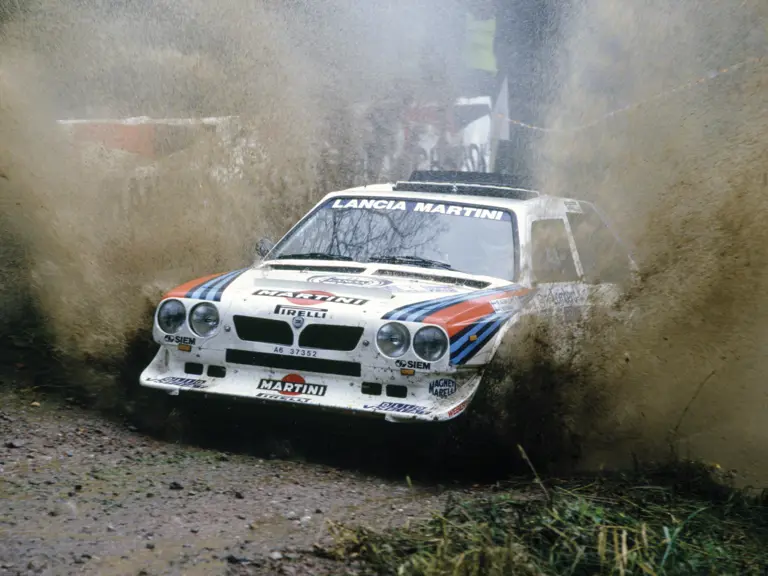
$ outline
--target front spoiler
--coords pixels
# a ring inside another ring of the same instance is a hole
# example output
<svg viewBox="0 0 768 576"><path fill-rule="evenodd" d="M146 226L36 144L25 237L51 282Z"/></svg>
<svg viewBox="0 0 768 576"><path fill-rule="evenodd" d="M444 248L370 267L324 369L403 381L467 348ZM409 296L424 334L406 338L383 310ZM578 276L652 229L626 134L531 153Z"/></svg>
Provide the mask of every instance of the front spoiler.
<svg viewBox="0 0 768 576"><path fill-rule="evenodd" d="M296 372L240 365L227 365L226 377L215 378L204 375L192 375L184 372L184 363L174 359L174 354L162 346L152 362L140 375L140 386L161 390L173 395L182 393L214 394L226 397L247 399L266 404L288 404L303 408L342 412L363 417L378 417L390 422L442 422L456 418L465 410L478 388L482 375L480 371L474 370L463 373L420 373L409 379L407 398L387 396L387 382L382 382L380 394L363 394L362 382L371 382L372 378L355 378L318 375L307 372L301 374L309 387L309 394L276 391L263 386L283 387ZM430 393L429 381L448 379L456 382L456 391L447 398L437 398Z"/></svg>

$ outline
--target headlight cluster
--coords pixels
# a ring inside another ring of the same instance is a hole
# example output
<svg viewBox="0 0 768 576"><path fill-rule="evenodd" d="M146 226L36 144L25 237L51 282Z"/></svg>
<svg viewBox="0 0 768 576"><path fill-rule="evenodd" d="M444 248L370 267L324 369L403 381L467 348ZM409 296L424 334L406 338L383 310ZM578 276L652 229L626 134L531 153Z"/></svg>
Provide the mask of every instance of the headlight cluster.
<svg viewBox="0 0 768 576"><path fill-rule="evenodd" d="M218 328L220 321L219 313L215 305L207 302L202 302L194 306L189 313L188 319L191 330L200 337L206 337L212 335ZM170 299L161 304L157 313L157 320L159 328L168 334L176 334L183 326L187 320L187 313L184 305L180 300Z"/></svg>
<svg viewBox="0 0 768 576"><path fill-rule="evenodd" d="M448 348L448 339L444 332L436 326L426 326L417 330L412 340L414 352L422 359L429 362L434 362L440 359L446 352ZM382 354L391 358L398 358L404 355L411 346L411 336L407 327L399 323L391 322L382 326L377 333L377 345Z"/></svg>

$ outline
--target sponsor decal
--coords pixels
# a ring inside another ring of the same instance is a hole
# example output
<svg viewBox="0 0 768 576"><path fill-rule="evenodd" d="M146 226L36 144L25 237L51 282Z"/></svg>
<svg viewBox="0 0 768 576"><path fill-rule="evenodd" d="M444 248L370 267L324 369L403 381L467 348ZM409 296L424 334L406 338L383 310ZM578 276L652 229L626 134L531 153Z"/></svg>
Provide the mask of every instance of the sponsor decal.
<svg viewBox="0 0 768 576"><path fill-rule="evenodd" d="M328 309L306 307L285 305L277 305L274 310L274 314L296 317L314 318L323 319L327 317Z"/></svg>
<svg viewBox="0 0 768 576"><path fill-rule="evenodd" d="M377 405L364 405L364 409L380 410L382 411L411 414L424 415L428 414L432 411L425 407L408 404L392 402L382 402Z"/></svg>
<svg viewBox="0 0 768 576"><path fill-rule="evenodd" d="M453 286L445 285L427 285L423 286L423 291L434 293L454 293L459 291L459 289Z"/></svg>
<svg viewBox="0 0 768 576"><path fill-rule="evenodd" d="M466 206L450 203L439 203L416 201L392 200L377 198L339 198L330 201L332 209L368 209L409 212L419 212L431 214L441 214L449 216L455 216L502 221L511 221L511 215L507 211L499 209L490 209L479 207Z"/></svg>
<svg viewBox="0 0 768 576"><path fill-rule="evenodd" d="M196 338L190 337L177 336L169 335L165 335L163 340L167 343L172 344L185 344L195 346L196 344Z"/></svg>
<svg viewBox="0 0 768 576"><path fill-rule="evenodd" d="M258 296L285 298L291 303L299 305L313 305L321 303L332 303L354 305L360 306L368 302L368 300L351 297L346 297L338 296L328 292L316 291L297 291L299 292L260 289L252 294Z"/></svg>
<svg viewBox="0 0 768 576"><path fill-rule="evenodd" d="M420 361L416 361L408 360L410 361L401 360L397 360L395 365L399 368L404 368L422 370L431 370L431 363Z"/></svg>
<svg viewBox="0 0 768 576"><path fill-rule="evenodd" d="M196 379L180 377L166 377L162 378L148 378L148 381L161 384L173 385L181 387L197 389L207 388L207 381L203 379Z"/></svg>
<svg viewBox="0 0 768 576"><path fill-rule="evenodd" d="M384 289L394 293L421 293L425 292L434 293L454 293L459 291L456 287L447 285L432 285L424 284L411 283L407 284L391 284Z"/></svg>
<svg viewBox="0 0 768 576"><path fill-rule="evenodd" d="M514 297L509 297L495 300L493 300L490 302L495 312L499 313L510 312L515 312L519 311L520 307L520 303L518 298Z"/></svg>
<svg viewBox="0 0 768 576"><path fill-rule="evenodd" d="M459 414L464 411L468 404L468 400L465 400L455 407L451 409L448 413L448 417L453 417Z"/></svg>
<svg viewBox="0 0 768 576"><path fill-rule="evenodd" d="M580 302L579 294L575 290L561 289L553 289L549 293L555 304L559 306L578 306Z"/></svg>
<svg viewBox="0 0 768 576"><path fill-rule="evenodd" d="M254 396L257 398L263 398L268 399L274 401L278 401L296 403L306 404L310 402L310 398L302 397L294 397L276 396L271 394L265 393L258 393Z"/></svg>
<svg viewBox="0 0 768 576"><path fill-rule="evenodd" d="M437 379L429 383L429 393L439 398L447 398L453 395L457 390L457 385L454 379Z"/></svg>
<svg viewBox="0 0 768 576"><path fill-rule="evenodd" d="M258 386L259 389L277 392L283 396L290 396L294 397L303 396L315 396L320 397L325 396L328 386L315 384L307 384L303 377L297 374L289 374L281 380L269 379L261 379Z"/></svg>
<svg viewBox="0 0 768 576"><path fill-rule="evenodd" d="M309 282L347 286L360 287L379 287L391 285L392 281L365 276L341 276L323 275L321 276L313 276L307 279Z"/></svg>

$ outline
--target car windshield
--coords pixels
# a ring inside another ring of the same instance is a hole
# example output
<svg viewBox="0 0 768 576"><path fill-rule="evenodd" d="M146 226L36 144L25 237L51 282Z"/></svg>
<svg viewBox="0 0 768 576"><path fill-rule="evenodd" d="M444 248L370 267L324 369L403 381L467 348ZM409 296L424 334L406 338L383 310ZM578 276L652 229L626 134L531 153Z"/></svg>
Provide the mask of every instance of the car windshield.
<svg viewBox="0 0 768 576"><path fill-rule="evenodd" d="M300 258L389 263L459 271L470 274L491 276L512 280L516 279L518 245L516 236L517 222L514 212L503 209L456 203L389 198L336 197L321 205L299 226L278 243L270 255L270 259Z"/></svg>

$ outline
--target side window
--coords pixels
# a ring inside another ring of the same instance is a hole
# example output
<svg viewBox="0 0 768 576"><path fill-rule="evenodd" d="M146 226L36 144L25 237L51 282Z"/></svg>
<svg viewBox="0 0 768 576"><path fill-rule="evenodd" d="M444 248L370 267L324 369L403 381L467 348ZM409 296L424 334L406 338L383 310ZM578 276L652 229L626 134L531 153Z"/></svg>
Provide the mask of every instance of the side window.
<svg viewBox="0 0 768 576"><path fill-rule="evenodd" d="M571 212L567 214L584 272L584 281L591 284L602 283L621 283L627 280L631 273L629 256L599 215L591 205L583 202L579 204L582 213Z"/></svg>
<svg viewBox="0 0 768 576"><path fill-rule="evenodd" d="M533 221L531 232L532 254L532 270L536 281L541 283L558 282L575 282L579 281L564 220L559 219Z"/></svg>

